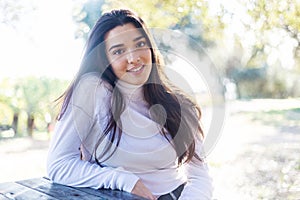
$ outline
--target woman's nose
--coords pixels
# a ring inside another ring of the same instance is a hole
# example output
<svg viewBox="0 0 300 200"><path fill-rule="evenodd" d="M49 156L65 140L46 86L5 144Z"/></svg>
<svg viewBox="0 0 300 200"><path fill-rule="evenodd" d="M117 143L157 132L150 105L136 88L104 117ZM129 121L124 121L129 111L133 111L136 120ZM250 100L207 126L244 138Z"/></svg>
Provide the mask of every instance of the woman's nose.
<svg viewBox="0 0 300 200"><path fill-rule="evenodd" d="M136 50L130 50L127 55L127 60L128 64L134 64L138 62L139 62L140 58Z"/></svg>

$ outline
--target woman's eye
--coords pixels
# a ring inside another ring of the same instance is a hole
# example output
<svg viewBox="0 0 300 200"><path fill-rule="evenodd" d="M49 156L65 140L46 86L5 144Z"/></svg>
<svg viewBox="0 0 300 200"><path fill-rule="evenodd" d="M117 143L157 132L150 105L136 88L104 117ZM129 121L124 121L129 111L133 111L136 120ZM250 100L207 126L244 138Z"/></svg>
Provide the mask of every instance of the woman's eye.
<svg viewBox="0 0 300 200"><path fill-rule="evenodd" d="M113 55L119 55L123 53L125 51L122 49L118 49L114 51L113 50Z"/></svg>
<svg viewBox="0 0 300 200"><path fill-rule="evenodd" d="M142 47L146 46L146 42L142 41L141 41L137 43L137 47Z"/></svg>

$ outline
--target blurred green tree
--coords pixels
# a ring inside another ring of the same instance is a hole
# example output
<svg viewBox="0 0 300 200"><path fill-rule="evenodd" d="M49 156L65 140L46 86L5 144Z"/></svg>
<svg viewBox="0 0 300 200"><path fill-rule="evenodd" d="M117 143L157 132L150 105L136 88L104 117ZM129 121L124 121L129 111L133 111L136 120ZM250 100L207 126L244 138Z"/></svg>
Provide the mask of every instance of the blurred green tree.
<svg viewBox="0 0 300 200"><path fill-rule="evenodd" d="M56 104L55 101L67 86L68 81L64 80L44 77L26 77L24 78L14 79L8 78L2 79L0 82L1 91L0 92L0 124L6 124L12 126L16 134L20 135L24 135L23 131L26 123L27 134L31 137L35 129L44 131L54 122L59 108ZM26 113L26 118L24 118L24 113ZM21 114L23 117L19 118Z"/></svg>
<svg viewBox="0 0 300 200"><path fill-rule="evenodd" d="M28 20L28 16L32 17L35 13L36 7L33 1L12 0L0 0L0 24L4 24L8 27L15 29L15 30L22 29L23 34L24 32L24 27L20 26L19 26L24 20ZM24 34L28 34L29 31L28 31Z"/></svg>
<svg viewBox="0 0 300 200"><path fill-rule="evenodd" d="M47 93L45 89L39 80L34 77L30 77L28 78L23 80L21 84L23 94L24 102L25 100L25 105L23 109L26 111L27 115L27 132L29 136L32 136L34 128L35 114L40 111L40 105L42 101L43 98Z"/></svg>
<svg viewBox="0 0 300 200"><path fill-rule="evenodd" d="M222 37L222 32L224 28L224 24L222 20L222 13L212 14L209 10L209 3L204 0L189 0L183 1L179 0L173 1L167 0L163 1L159 0L147 0L141 1L129 0L125 1L103 0L88 0L88 1L77 3L74 8L73 17L78 26L78 30L76 32L76 37L82 37L86 39L89 31L94 24L101 13L105 12L114 8L128 8L136 12L145 20L149 27L156 28L168 28L179 29L199 42L206 44L211 44Z"/></svg>
<svg viewBox="0 0 300 200"><path fill-rule="evenodd" d="M73 20L78 24L77 29L75 32L75 38L83 38L86 40L88 36L88 34L90 30L93 26L97 19L100 17L101 13L101 8L104 2L104 0L89 0L85 2L81 1L74 4L73 13Z"/></svg>
<svg viewBox="0 0 300 200"><path fill-rule="evenodd" d="M35 122L37 116L39 116L39 121L43 122L43 127L47 127L51 121L48 120L46 116L50 114L50 120L55 119L55 114L57 113L54 106L54 102L57 97L61 94L66 87L66 81L57 79L53 79L44 77L39 78L33 77L28 77L22 81L22 88L23 96L25 103L24 109L26 112L28 117L27 120L27 132L29 136L32 136L34 128L39 128Z"/></svg>
<svg viewBox="0 0 300 200"><path fill-rule="evenodd" d="M0 3L0 23L3 23L10 26L19 21L20 19L20 15L25 8L19 0L13 0L9 1L1 0Z"/></svg>
<svg viewBox="0 0 300 200"><path fill-rule="evenodd" d="M18 130L19 114L23 105L21 90L17 83L16 79L3 78L1 82L0 83L1 90L0 97L0 102L7 107L6 110L8 111L4 111L5 110L3 107L1 110L3 109L3 113L1 114L6 115L10 113L12 113L12 117L11 115L8 120L6 116L1 116L1 121L0 123L7 123L11 124L15 134L18 134ZM8 108L9 109L9 113L8 110Z"/></svg>
<svg viewBox="0 0 300 200"><path fill-rule="evenodd" d="M300 11L300 1L296 0L288 0L284 1L278 0L271 1L265 0L250 0L252 1L243 2L247 8L249 16L252 18L251 24L245 24L246 30L251 30L255 32L255 37L256 39L254 51L252 58L254 58L259 54L257 52L264 53L266 46L277 48L279 44L269 39L268 40L271 31L278 33L276 37L281 37L281 42L284 42L285 36L280 34L281 30L282 31L286 32L286 36L289 36L294 45L293 51L296 67L300 71Z"/></svg>
<svg viewBox="0 0 300 200"><path fill-rule="evenodd" d="M300 66L300 1L296 0L289 0L285 1L277 0L272 1L262 0L253 0L247 1L237 0L238 4L243 12L242 14L238 12L231 14L240 19L234 19L242 25L235 34L235 50L234 55L230 58L225 71L228 77L233 79L236 83L240 97L253 98L282 98L300 96L299 90ZM256 71L264 71L264 73L259 75L252 73ZM244 78L245 73L249 77L254 77L249 79Z"/></svg>

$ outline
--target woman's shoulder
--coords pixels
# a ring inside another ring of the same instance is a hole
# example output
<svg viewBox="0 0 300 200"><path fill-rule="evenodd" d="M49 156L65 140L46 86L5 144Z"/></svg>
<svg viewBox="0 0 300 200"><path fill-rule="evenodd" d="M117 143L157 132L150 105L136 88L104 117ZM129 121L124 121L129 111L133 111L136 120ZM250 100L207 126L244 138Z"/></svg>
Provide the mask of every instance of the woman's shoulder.
<svg viewBox="0 0 300 200"><path fill-rule="evenodd" d="M78 81L77 86L87 85L92 84L102 84L103 81L100 74L95 72L90 72L88 73L87 73L81 76Z"/></svg>
<svg viewBox="0 0 300 200"><path fill-rule="evenodd" d="M111 91L111 87L107 82L102 79L100 74L95 72L89 72L91 73L87 73L81 76L77 84L76 85L76 89L85 93L88 92L93 91L97 92L101 91L105 93L109 93Z"/></svg>
<svg viewBox="0 0 300 200"><path fill-rule="evenodd" d="M89 105L95 105L95 102L98 102L98 100L103 100L109 97L111 92L110 91L109 84L103 80L99 74L95 73L87 73L80 77L74 89L72 96L72 103L81 107L86 107Z"/></svg>
<svg viewBox="0 0 300 200"><path fill-rule="evenodd" d="M109 100L111 95L110 96L111 93L109 89L109 84L103 80L99 74L95 73L87 73L80 77L73 91L73 93L70 102L71 103L73 112L78 112L78 116L83 112L87 115L93 118L95 113L97 113L97 110L105 108Z"/></svg>

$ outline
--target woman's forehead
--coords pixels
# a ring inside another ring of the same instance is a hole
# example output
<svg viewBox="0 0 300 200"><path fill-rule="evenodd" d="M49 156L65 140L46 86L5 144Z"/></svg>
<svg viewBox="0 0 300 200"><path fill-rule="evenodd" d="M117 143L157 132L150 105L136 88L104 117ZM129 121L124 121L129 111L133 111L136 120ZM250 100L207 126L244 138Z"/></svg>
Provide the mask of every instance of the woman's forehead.
<svg viewBox="0 0 300 200"><path fill-rule="evenodd" d="M124 25L117 26L108 32L105 36L105 40L128 40L136 38L137 36L141 36L144 34L142 34L140 29L135 27L132 23L128 23Z"/></svg>

